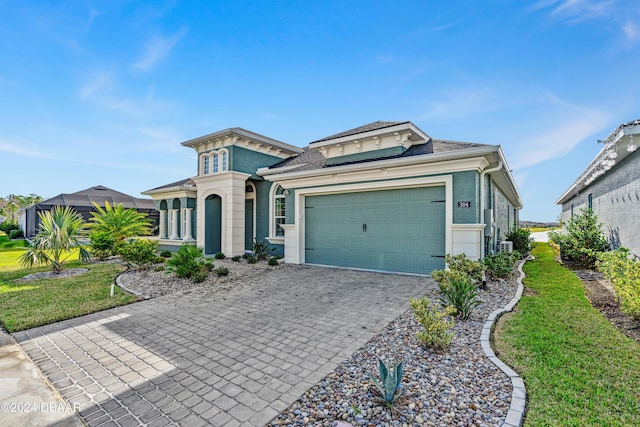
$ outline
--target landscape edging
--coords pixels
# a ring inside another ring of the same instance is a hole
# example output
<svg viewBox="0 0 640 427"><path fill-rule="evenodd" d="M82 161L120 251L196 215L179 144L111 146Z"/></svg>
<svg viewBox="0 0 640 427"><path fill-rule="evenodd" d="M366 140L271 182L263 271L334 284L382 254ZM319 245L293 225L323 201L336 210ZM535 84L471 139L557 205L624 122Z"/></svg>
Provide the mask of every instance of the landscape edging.
<svg viewBox="0 0 640 427"><path fill-rule="evenodd" d="M524 416L526 404L526 390L523 379L516 372L497 357L491 347L490 339L493 328L498 318L505 313L512 311L515 306L522 296L524 287L522 281L525 276L522 267L527 261L535 259L530 255L518 264L519 275L517 279L518 286L515 296L505 307L495 310L490 314L485 322L481 333L480 340L481 346L486 356L501 370L511 379L513 389L510 407L505 422L502 426L511 427L519 427L522 423Z"/></svg>

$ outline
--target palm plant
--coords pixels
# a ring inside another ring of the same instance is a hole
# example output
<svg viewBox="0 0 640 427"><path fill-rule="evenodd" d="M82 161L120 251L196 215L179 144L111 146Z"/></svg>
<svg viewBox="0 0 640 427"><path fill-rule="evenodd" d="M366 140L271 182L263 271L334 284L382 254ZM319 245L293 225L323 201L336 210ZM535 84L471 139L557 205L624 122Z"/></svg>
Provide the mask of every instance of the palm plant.
<svg viewBox="0 0 640 427"><path fill-rule="evenodd" d="M71 255L73 249L79 248L79 260L88 261L91 257L80 241L85 231L85 224L82 216L70 207L55 206L51 211L40 212L39 216L41 221L38 232L33 240L33 245L20 258L21 265L29 267L38 264L52 264L53 273L60 273L63 268L63 264Z"/></svg>
<svg viewBox="0 0 640 427"><path fill-rule="evenodd" d="M111 205L106 200L104 209L95 202L93 204L97 212L92 212L92 216L88 225L93 231L106 232L110 233L116 242L121 242L128 238L137 236L150 234L151 230L151 223L147 218L146 214L141 213L133 209L123 207L122 204Z"/></svg>

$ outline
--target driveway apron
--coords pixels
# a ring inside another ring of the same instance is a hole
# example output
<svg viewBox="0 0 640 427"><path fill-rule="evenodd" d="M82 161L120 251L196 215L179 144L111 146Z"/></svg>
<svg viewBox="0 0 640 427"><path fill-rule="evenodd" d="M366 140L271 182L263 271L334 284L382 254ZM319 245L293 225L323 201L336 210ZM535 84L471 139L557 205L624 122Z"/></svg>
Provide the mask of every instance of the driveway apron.
<svg viewBox="0 0 640 427"><path fill-rule="evenodd" d="M231 286L213 286L145 301L17 333L13 336L70 404L80 408L80 416L90 426L184 425L247 426L264 425L408 308L408 296L422 296L435 286L430 278L307 266L287 266L258 276L235 280Z"/></svg>

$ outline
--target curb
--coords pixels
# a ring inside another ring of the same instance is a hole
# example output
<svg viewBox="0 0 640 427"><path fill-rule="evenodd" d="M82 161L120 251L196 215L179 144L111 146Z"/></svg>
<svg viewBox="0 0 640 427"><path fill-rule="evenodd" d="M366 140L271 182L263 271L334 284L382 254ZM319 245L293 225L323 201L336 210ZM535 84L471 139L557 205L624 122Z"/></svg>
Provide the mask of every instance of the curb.
<svg viewBox="0 0 640 427"><path fill-rule="evenodd" d="M148 300L152 298L151 297L147 295L141 294L130 289L120 283L120 276L130 271L131 270L127 270L117 275L115 279L115 285L119 287L125 291L131 294L136 295L140 297L144 300Z"/></svg>
<svg viewBox="0 0 640 427"><path fill-rule="evenodd" d="M522 296L524 287L522 281L525 275L522 269L523 265L528 261L534 259L533 255L528 257L521 261L518 267L519 276L517 280L518 286L515 296L505 307L496 310L491 313L486 320L481 333L480 340L481 346L486 356L501 370L511 379L513 389L511 403L505 422L502 426L511 427L519 427L522 423L524 416L526 404L526 390L523 379L512 369L497 357L491 347L490 339L494 324L502 314L512 311L515 306Z"/></svg>

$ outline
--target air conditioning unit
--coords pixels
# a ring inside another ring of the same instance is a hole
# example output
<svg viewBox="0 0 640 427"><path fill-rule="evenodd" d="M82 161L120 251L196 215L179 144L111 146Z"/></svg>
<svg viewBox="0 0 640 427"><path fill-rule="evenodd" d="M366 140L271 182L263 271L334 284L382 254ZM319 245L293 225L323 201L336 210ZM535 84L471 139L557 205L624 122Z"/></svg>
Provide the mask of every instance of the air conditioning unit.
<svg viewBox="0 0 640 427"><path fill-rule="evenodd" d="M511 241L501 241L499 245L499 251L500 253L507 252L513 252L513 242Z"/></svg>

